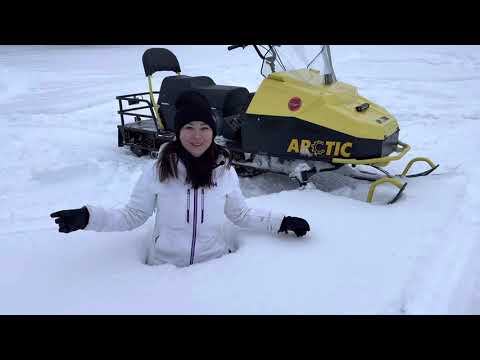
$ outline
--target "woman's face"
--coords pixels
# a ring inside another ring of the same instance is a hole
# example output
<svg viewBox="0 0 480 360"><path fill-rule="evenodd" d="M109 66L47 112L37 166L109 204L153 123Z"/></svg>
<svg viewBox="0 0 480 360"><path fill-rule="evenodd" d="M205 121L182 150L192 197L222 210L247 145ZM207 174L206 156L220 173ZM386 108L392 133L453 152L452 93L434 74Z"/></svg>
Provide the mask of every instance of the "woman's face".
<svg viewBox="0 0 480 360"><path fill-rule="evenodd" d="M213 130L205 123L201 121L192 121L181 128L180 133L180 141L183 146L192 156L196 157L200 157L210 146L212 142L213 138Z"/></svg>

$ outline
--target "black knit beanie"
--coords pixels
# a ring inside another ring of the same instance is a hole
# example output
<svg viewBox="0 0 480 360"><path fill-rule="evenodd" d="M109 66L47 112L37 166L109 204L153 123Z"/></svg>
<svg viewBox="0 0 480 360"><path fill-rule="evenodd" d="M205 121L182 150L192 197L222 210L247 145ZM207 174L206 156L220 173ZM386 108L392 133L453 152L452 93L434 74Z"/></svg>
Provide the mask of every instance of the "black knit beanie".
<svg viewBox="0 0 480 360"><path fill-rule="evenodd" d="M181 93L178 97L175 103L176 110L175 119L175 131L178 138L178 136L182 127L192 121L201 121L209 125L213 132L213 137L215 137L217 128L213 113L208 100L201 94L191 90L189 90Z"/></svg>

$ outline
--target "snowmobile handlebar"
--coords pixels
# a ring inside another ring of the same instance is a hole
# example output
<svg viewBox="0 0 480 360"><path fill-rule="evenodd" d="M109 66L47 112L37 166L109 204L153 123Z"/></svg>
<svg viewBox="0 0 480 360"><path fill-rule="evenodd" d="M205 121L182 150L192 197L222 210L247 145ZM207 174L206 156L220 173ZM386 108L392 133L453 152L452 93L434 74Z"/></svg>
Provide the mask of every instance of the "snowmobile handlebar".
<svg viewBox="0 0 480 360"><path fill-rule="evenodd" d="M227 48L229 52L230 51L236 49L242 47L240 48L244 48L248 45L232 45Z"/></svg>
<svg viewBox="0 0 480 360"><path fill-rule="evenodd" d="M257 45L252 45L254 48L259 57L263 60L265 60L265 55L262 54L260 50L259 50ZM244 49L246 47L250 45L232 45L227 48L230 51L238 48L241 47Z"/></svg>

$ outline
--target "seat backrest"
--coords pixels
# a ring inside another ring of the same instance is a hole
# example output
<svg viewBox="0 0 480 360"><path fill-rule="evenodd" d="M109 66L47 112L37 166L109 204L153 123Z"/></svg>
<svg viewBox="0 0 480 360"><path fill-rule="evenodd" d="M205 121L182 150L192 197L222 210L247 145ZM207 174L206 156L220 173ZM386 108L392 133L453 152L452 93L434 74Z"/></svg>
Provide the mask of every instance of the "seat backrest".
<svg viewBox="0 0 480 360"><path fill-rule="evenodd" d="M158 71L172 71L178 73L182 72L181 71L179 63L176 57L170 50L163 48L150 48L143 53L142 60L143 64L145 73L146 76L150 76Z"/></svg>

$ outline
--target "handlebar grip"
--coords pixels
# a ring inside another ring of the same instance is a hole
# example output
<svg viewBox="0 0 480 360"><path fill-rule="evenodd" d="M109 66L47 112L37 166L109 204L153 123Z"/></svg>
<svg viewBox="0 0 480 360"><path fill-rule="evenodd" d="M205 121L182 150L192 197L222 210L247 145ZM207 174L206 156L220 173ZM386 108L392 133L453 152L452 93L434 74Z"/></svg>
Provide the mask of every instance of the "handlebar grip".
<svg viewBox="0 0 480 360"><path fill-rule="evenodd" d="M232 45L227 48L229 51L230 51L240 47L244 48L246 46L244 45Z"/></svg>

